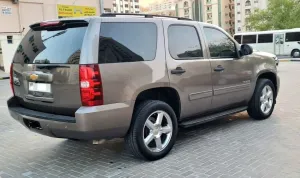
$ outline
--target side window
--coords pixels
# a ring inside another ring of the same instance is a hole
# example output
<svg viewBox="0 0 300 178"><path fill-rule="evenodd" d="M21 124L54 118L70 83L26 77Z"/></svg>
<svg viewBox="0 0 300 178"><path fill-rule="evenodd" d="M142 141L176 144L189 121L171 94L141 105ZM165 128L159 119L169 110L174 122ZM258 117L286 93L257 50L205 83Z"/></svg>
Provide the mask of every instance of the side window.
<svg viewBox="0 0 300 178"><path fill-rule="evenodd" d="M272 43L273 41L273 34L259 34L258 37L258 43Z"/></svg>
<svg viewBox="0 0 300 178"><path fill-rule="evenodd" d="M99 63L117 63L126 62L149 61L154 60L156 55L157 41L157 29L156 24L152 23L132 23L110 22L101 23L100 31L99 48Z"/></svg>
<svg viewBox="0 0 300 178"><path fill-rule="evenodd" d="M256 35L244 35L243 38L243 44L251 44L256 43Z"/></svg>
<svg viewBox="0 0 300 178"><path fill-rule="evenodd" d="M236 47L234 42L224 33L214 28L204 27L204 31L208 45L210 53L211 58L236 58L237 56Z"/></svg>
<svg viewBox="0 0 300 178"><path fill-rule="evenodd" d="M170 54L174 59L179 60L187 60L193 58L199 58L203 57L202 47L201 47L198 34L196 28L192 27L193 26L175 25L170 25L168 29L168 38L169 50Z"/></svg>
<svg viewBox="0 0 300 178"><path fill-rule="evenodd" d="M286 33L286 42L291 42L300 41L300 32L294 32L290 33Z"/></svg>
<svg viewBox="0 0 300 178"><path fill-rule="evenodd" d="M234 38L240 45L241 43L241 35L235 35Z"/></svg>

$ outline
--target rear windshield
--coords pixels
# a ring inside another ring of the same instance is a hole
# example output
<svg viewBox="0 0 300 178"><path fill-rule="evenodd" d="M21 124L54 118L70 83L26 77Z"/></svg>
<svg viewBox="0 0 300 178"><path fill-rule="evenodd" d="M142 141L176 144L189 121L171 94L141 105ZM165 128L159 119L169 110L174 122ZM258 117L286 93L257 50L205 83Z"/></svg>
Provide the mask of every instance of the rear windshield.
<svg viewBox="0 0 300 178"><path fill-rule="evenodd" d="M14 59L14 63L31 64L79 64L80 56L83 40L87 27L78 27L74 28L70 28L62 30L50 31L42 30L44 31L38 31L30 30L25 36L21 42L16 52Z"/></svg>

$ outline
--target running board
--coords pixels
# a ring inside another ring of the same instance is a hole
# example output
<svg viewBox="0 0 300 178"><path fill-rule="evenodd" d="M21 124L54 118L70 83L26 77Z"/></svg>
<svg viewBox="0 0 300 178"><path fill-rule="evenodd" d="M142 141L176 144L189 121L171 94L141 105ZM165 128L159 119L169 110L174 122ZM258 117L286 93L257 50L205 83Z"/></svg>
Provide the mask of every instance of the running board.
<svg viewBox="0 0 300 178"><path fill-rule="evenodd" d="M185 121L180 123L179 125L184 128L195 126L201 124L215 120L223 118L229 115L235 114L247 110L247 107L241 107L237 108L229 110L222 112L221 112L207 116L202 117L195 119Z"/></svg>

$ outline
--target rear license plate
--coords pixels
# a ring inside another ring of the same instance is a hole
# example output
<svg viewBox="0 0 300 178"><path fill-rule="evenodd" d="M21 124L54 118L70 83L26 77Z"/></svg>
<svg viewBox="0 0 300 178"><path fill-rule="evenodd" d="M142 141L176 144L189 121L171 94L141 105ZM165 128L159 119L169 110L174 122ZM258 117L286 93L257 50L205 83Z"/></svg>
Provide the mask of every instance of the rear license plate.
<svg viewBox="0 0 300 178"><path fill-rule="evenodd" d="M51 84L39 83L29 82L29 91L43 92L50 93L51 93Z"/></svg>

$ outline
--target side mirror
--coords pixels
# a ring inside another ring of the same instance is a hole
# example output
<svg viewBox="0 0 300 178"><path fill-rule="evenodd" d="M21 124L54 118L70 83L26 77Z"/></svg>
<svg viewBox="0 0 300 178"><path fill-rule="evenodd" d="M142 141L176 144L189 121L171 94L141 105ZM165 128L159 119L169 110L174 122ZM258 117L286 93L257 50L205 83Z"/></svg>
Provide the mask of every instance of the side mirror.
<svg viewBox="0 0 300 178"><path fill-rule="evenodd" d="M253 49L250 45L244 44L242 45L241 46L241 54L244 55L251 55L253 53Z"/></svg>

